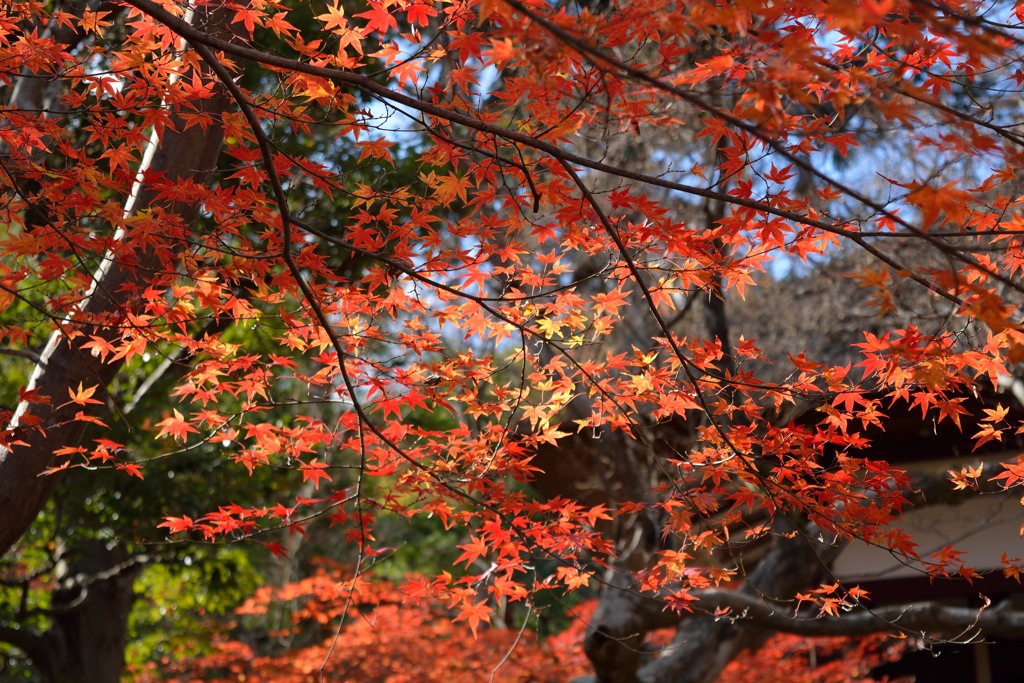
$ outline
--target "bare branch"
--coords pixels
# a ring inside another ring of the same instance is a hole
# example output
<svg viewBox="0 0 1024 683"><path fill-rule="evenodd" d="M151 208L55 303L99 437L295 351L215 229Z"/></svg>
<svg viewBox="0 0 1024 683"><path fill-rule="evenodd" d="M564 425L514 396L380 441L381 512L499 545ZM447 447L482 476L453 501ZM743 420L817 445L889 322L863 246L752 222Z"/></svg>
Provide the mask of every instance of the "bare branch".
<svg viewBox="0 0 1024 683"><path fill-rule="evenodd" d="M728 608L731 612L724 620L749 621L758 627L794 634L812 636L861 636L883 632L889 632L933 638L940 635L957 639L981 635L996 638L1024 638L1024 611L1014 610L1008 601L993 608L974 608L947 606L932 602L886 606L874 608L862 605L850 612L837 617L804 614L792 615L792 608L772 605L752 596L729 590L710 590L694 593L699 597L698 608L711 610Z"/></svg>

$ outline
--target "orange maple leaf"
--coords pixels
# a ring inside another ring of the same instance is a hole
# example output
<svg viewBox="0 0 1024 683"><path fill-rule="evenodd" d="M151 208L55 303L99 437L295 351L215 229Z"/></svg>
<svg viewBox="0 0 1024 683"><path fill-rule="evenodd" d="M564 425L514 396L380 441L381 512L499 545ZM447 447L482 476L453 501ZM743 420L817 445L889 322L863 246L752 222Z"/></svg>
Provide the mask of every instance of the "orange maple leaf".
<svg viewBox="0 0 1024 683"><path fill-rule="evenodd" d="M317 460L312 460L311 462L300 465L300 469L304 482L311 480L313 481L314 487L318 487L321 479L331 482L331 477L326 471L328 464L320 462Z"/></svg>
<svg viewBox="0 0 1024 683"><path fill-rule="evenodd" d="M156 426L161 428L157 436L160 438L169 435L173 436L176 441L184 441L189 433L198 433L198 430L187 421L177 409L173 409L173 416L160 421Z"/></svg>
<svg viewBox="0 0 1024 683"><path fill-rule="evenodd" d="M472 603L465 599L460 605L459 615L452 621L456 622L464 620L467 621L473 634L474 638L477 637L477 629L481 623L490 623L493 611L485 599L475 603Z"/></svg>
<svg viewBox="0 0 1024 683"><path fill-rule="evenodd" d="M91 398L96 392L98 384L87 388L83 388L83 384L79 382L77 389L67 388L72 402L79 405L98 404L102 404L102 401Z"/></svg>

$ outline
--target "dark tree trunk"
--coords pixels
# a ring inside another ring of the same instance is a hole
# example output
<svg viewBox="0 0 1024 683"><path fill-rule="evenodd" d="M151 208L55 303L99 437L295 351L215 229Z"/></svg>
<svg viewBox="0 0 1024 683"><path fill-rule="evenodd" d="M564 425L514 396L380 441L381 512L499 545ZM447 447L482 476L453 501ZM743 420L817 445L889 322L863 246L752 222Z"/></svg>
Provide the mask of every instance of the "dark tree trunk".
<svg viewBox="0 0 1024 683"><path fill-rule="evenodd" d="M55 615L51 630L45 635L51 659L48 663L35 662L50 683L119 683L124 666L129 614L135 599L133 584L141 565L132 562L120 545L109 549L102 541L89 541L79 548L74 557L59 567L58 587L52 594L51 607Z"/></svg>
<svg viewBox="0 0 1024 683"><path fill-rule="evenodd" d="M86 424L73 418L80 407L70 403L56 410L53 406L22 403L8 427L17 435L16 446L0 446L0 512L4 520L0 527L0 554L10 549L27 529L49 498L57 481L55 476L40 476L56 463L52 454L62 446L80 444ZM159 264L154 254L146 252L108 262L95 274L96 282L93 292L81 302L82 313L76 321L86 326L88 334L70 341L59 330L53 334L33 372L28 388L58 401L77 385L105 387L119 370L122 361L106 362L80 347L93 335L113 337L117 332L93 322L129 306L131 289L148 281ZM186 129L183 120L175 118L179 130L169 130L163 135L149 169L152 175L170 180L186 178L202 185L212 177L224 135L219 116L229 107L226 96L194 103L214 121L206 126L194 125ZM143 186L128 209L129 213L161 205L169 215L178 215L186 223L193 219L197 207L186 203L161 201L155 188ZM227 16L222 12L196 18L206 31L223 35Z"/></svg>
<svg viewBox="0 0 1024 683"><path fill-rule="evenodd" d="M147 557L143 556L129 556L123 547L96 540L88 540L65 552L55 571L56 588L51 593L50 608L44 611L50 618L50 628L44 633L38 633L24 627L24 615L13 615L11 625L0 624L0 640L20 650L38 673L39 679L48 683L119 683L124 668L129 616L135 598L133 583Z"/></svg>

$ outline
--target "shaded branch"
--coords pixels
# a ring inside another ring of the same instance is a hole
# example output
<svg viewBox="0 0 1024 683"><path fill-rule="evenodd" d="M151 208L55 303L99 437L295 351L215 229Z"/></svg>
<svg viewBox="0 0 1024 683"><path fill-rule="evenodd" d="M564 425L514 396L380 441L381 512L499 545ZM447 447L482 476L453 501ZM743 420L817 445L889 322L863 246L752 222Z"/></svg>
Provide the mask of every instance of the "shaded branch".
<svg viewBox="0 0 1024 683"><path fill-rule="evenodd" d="M63 577L60 582L60 588L65 591L73 591L77 589L78 593L72 600L57 607L45 608L36 608L28 611L28 614L42 614L52 617L66 615L75 611L88 599L90 587L97 583L108 581L130 572L138 571L142 565L152 562L154 558L147 554L139 554L130 557L104 570L86 573L82 572Z"/></svg>
<svg viewBox="0 0 1024 683"><path fill-rule="evenodd" d="M1024 613L1006 604L990 609L952 607L928 603L871 608L862 604L836 619L794 613L795 594L829 577L829 567L846 544L820 542L817 528L810 524L795 535L778 526L776 543L748 576L746 585L738 590L704 590L691 592L695 608L710 614L683 614L670 610L659 598L643 595L620 579L605 594L587 637L586 650L598 676L580 680L601 683L644 683L671 680L677 683L710 683L741 650L759 647L774 631L813 636L857 636L886 631L968 641L980 635L995 637L1024 637ZM976 490L954 490L945 469L924 473L911 481L905 495L916 508L938 505L954 505L984 493L1000 492L1003 488L991 478L1003 469L999 462L982 463ZM649 631L678 625L677 634L663 656L640 668L643 640ZM729 607L731 615L716 619L709 613Z"/></svg>
<svg viewBox="0 0 1024 683"><path fill-rule="evenodd" d="M73 407L60 408L23 402L18 408L9 428L25 427L18 446L0 448L0 508L4 513L4 523L0 528L0 551L10 548L34 520L50 496L57 480L55 476L39 476L52 464L54 451L63 446L77 443L82 439L86 423L75 418ZM199 184L207 181L219 155L223 132L220 124L187 127L175 114L176 129L168 128L161 139L154 134L139 170L137 182L125 207L125 214L129 215L160 203L158 191L144 182L143 171L148 170L153 177L163 177L166 182L187 178ZM59 329L52 334L30 379L28 387L48 396L63 396L70 385L106 386L121 367L122 362L105 362L82 347L89 337L70 339ZM94 275L93 286L80 306L81 313L74 322L86 324L129 305L131 286L145 281L157 260L155 253L138 253L132 264L108 258ZM219 96L191 104L214 121L226 110L228 101ZM197 207L182 202L168 203L167 210L180 216L184 223L192 220ZM94 334L110 339L116 338L117 330L96 327ZM211 19L211 29L222 31L215 23L222 20L219 16Z"/></svg>
<svg viewBox="0 0 1024 683"><path fill-rule="evenodd" d="M723 618L729 621L748 621L757 626L775 631L808 636L861 636L883 632L890 632L934 638L940 633L957 641L970 640L979 635L1002 638L1024 638L1024 611L1014 610L1008 600L993 608L974 608L947 606L932 602L893 605L873 608L862 605L838 617L801 614L790 616L791 608L773 605L737 591L715 589L693 593L700 599L696 604L700 609L711 610L729 608L733 614Z"/></svg>
<svg viewBox="0 0 1024 683"><path fill-rule="evenodd" d="M772 632L753 620L732 622L703 615L684 615L665 609L662 602L640 594L631 587L622 588L620 584L607 592L593 619L587 637L586 651L597 673L596 677L580 679L597 683L625 683L671 681L678 683L710 683L741 650L760 647ZM839 547L817 541L817 532L809 526L802 533L792 534L793 526L781 521L775 525L780 538L749 575L746 584L737 593L754 603L789 600L798 592L826 575L827 567L839 552ZM662 657L640 668L640 647L648 631L678 624L680 629Z"/></svg>
<svg viewBox="0 0 1024 683"><path fill-rule="evenodd" d="M23 652L28 659L41 670L45 670L46 665L50 658L52 653L47 637L31 630L0 625L0 641L14 647Z"/></svg>
<svg viewBox="0 0 1024 683"><path fill-rule="evenodd" d="M37 353L32 351L19 349L12 349L4 347L0 347L0 354L25 358L39 364L43 362L42 357Z"/></svg>

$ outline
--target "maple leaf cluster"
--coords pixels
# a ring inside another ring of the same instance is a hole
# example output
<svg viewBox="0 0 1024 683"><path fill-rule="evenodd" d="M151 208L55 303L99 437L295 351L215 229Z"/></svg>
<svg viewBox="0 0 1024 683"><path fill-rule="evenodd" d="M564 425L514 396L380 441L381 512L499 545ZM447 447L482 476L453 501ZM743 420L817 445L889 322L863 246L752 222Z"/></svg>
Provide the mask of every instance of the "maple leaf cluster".
<svg viewBox="0 0 1024 683"><path fill-rule="evenodd" d="M468 628L454 620L443 604L419 599L410 604L408 594L399 586L384 581L338 580L349 571L327 562L306 578L280 587L260 589L237 610L237 629L242 636L260 634L245 622L271 611L285 615L285 626L273 637L292 640L293 646L273 653L260 652L242 639L217 638L209 653L132 672L139 681L233 680L239 676L286 682L304 682L317 675L368 681L475 681L485 679L500 681L562 681L585 672L585 658L577 651L543 642L531 630L489 629L478 633L472 620ZM336 637L338 620L344 623L342 637Z"/></svg>
<svg viewBox="0 0 1024 683"><path fill-rule="evenodd" d="M0 476L27 504L8 534L20 535L53 489L35 475L107 467L141 479L163 459L197 451L250 477L265 471L283 472L278 500L168 511L159 525L174 542L237 540L308 528L323 518L356 553L356 577L389 550L378 520L434 518L457 539L459 572L413 581L418 597L439 602L474 634L488 634L497 603L527 603L543 592L583 592L617 573L676 612L693 609L703 591L732 586L748 573L743 554L800 534L836 548L859 538L934 576L980 577L955 547L923 550L898 524L917 500L914 475L885 449L886 430L902 419L963 432L968 449L1007 462L992 473L961 462L948 470L953 491L1012 490L1024 481L1019 459L1002 453L1024 429L1001 392L1016 382L1024 346L1019 121L1022 55L1019 9L943 1L541 2L530 0L410 0L320 3L311 15L289 0L199 4L128 0L114 9L14 0L0 8L1 159L0 337L11 354L37 361L0 438L0 466L32 469L20 478ZM869 319L831 355L768 347L730 332L726 311L776 277L824 273L852 262L849 289L864 290ZM817 578L787 595L832 619L859 605L858 589ZM159 453L110 437L111 415L157 440ZM171 400L145 418L132 411L152 390ZM31 80L54 85L22 100Z"/></svg>
<svg viewBox="0 0 1024 683"><path fill-rule="evenodd" d="M317 569L304 579L275 588L261 588L236 611L239 639L217 638L208 653L141 668L132 673L140 683L189 680L226 681L242 676L286 682L303 681L318 675L374 681L412 680L441 681L564 681L587 672L587 662L580 643L597 604L594 600L575 606L569 627L555 635L542 638L528 628L476 630L451 620L441 603L419 600L410 605L405 587L382 581L338 580L350 572L330 562L319 562ZM906 641L891 641L880 635L853 642L836 638L806 638L780 634L758 653L744 654L728 666L723 674L745 681L759 672L766 680L817 683L869 683L871 669L896 660L906 648ZM291 646L272 654L260 652L251 645L259 634L247 620L275 611L286 615L286 627L274 634L275 639L292 642ZM647 645L653 651L668 644L669 632L655 632ZM766 673L763 662L773 661L778 665ZM344 624L339 638L335 633L339 618Z"/></svg>

